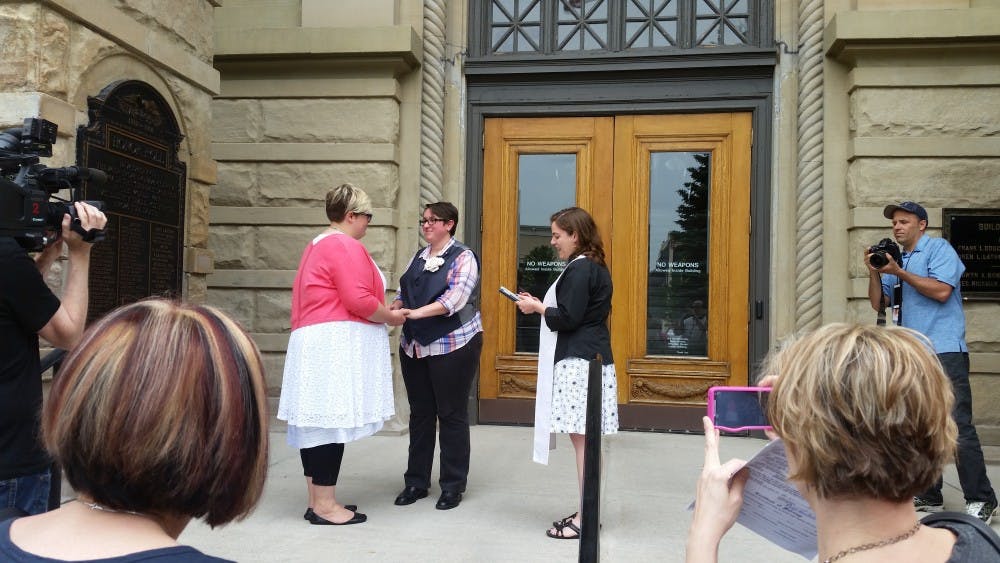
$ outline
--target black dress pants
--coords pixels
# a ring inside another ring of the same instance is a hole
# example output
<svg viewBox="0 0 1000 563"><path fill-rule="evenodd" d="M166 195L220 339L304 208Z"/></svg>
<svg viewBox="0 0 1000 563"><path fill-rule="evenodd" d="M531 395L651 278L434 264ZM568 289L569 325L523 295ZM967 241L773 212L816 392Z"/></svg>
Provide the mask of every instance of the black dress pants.
<svg viewBox="0 0 1000 563"><path fill-rule="evenodd" d="M442 491L465 492L470 456L470 436L468 410L469 392L478 366L483 335L479 333L464 346L447 354L412 359L403 352L399 354L403 377L411 411L409 425L410 438L408 464L404 477L405 485L425 489L429 488L435 448L435 426L440 427L440 475L439 484Z"/></svg>
<svg viewBox="0 0 1000 563"><path fill-rule="evenodd" d="M961 487L967 503L980 501L996 503L997 499L988 477L980 441L975 427L972 422L972 398L969 377L969 353L938 353L937 355L946 373L951 381L955 399L952 415L958 429L956 467ZM933 487L920 496L925 500L940 504L943 500L942 490L943 482L940 478Z"/></svg>

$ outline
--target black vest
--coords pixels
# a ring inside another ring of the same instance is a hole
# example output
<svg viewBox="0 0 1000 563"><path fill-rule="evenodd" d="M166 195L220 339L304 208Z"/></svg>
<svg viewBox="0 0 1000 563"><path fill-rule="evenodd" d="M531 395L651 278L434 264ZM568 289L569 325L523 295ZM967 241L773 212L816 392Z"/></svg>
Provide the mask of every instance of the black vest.
<svg viewBox="0 0 1000 563"><path fill-rule="evenodd" d="M424 270L425 260L419 258L424 249L417 251L408 269L402 276L400 281L403 294L403 304L405 308L415 309L434 302L448 289L447 278L448 272L458 256L469 248L456 240L442 257L445 262L434 272ZM408 320L403 324L403 333L407 339L416 341L421 345L426 346L457 329L474 317L477 312L474 302L478 299L479 285L478 280L476 286L464 307L450 316L440 315L422 319ZM479 263L478 257L473 253L478 269Z"/></svg>

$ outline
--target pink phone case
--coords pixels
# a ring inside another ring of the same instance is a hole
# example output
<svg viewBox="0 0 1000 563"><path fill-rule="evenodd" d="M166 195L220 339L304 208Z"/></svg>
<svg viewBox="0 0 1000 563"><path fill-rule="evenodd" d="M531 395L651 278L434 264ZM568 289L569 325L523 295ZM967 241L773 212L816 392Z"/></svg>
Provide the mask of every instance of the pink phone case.
<svg viewBox="0 0 1000 563"><path fill-rule="evenodd" d="M750 393L771 392L771 387L750 387L728 386L718 386L712 387L708 390L708 417L715 423L715 417L716 413L715 408L715 391ZM715 425L716 429L729 432L739 432L749 430L769 430L773 428L769 425L759 426L755 425L734 427L730 427Z"/></svg>

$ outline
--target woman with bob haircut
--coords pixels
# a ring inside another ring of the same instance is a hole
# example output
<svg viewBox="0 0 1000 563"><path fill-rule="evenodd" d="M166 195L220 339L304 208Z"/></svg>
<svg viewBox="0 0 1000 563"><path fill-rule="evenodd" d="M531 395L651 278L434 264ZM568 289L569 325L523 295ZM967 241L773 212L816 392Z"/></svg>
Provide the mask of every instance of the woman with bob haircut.
<svg viewBox="0 0 1000 563"><path fill-rule="evenodd" d="M189 562L221 561L175 541L192 518L203 518L212 528L247 516L257 504L264 486L268 457L266 387L258 348L234 320L213 308L152 298L122 307L92 325L64 362L42 412L44 444L78 494L77 499L51 512L0 523L0 561L144 561L152 559Z"/></svg>
<svg viewBox="0 0 1000 563"><path fill-rule="evenodd" d="M995 535L976 519L969 523L937 522L932 526L922 525L913 505L913 497L934 483L955 452L957 429L950 415L953 404L951 386L927 339L907 328L867 326L833 323L792 341L770 357L763 373L772 374L762 384L773 383L766 411L775 434L784 441L791 480L816 513L819 561L826 563L843 560L857 563L869 561L956 562L996 560L997 553L982 533ZM694 515L687 543L687 562L716 562L719 543L739 514L747 471L740 471L745 462L734 459L720 465L717 432L707 417L704 421L706 440L705 466L698 482Z"/></svg>
<svg viewBox="0 0 1000 563"><path fill-rule="evenodd" d="M613 289L598 228L590 214L579 207L568 207L550 216L552 236L550 242L560 259L568 263L541 300L525 292L519 294L521 298L516 304L523 314L541 314L533 457L534 461L547 465L551 433L568 433L575 451L581 503L585 452L586 410L589 370L589 362L599 355L602 362L602 418L600 426L602 434L615 434L618 428L617 385L607 322L610 312ZM579 507L576 512L557 521L545 532L549 538L575 540L580 538L582 517Z"/></svg>

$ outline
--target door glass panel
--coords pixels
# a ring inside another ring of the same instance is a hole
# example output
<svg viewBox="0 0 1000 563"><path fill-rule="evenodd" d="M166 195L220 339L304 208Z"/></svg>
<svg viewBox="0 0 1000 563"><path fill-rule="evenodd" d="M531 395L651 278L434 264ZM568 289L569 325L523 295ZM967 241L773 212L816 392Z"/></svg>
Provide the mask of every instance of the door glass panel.
<svg viewBox="0 0 1000 563"><path fill-rule="evenodd" d="M647 292L647 355L706 356L708 332L708 228L710 152L654 152L650 154L649 209L649 270Z"/></svg>
<svg viewBox="0 0 1000 563"><path fill-rule="evenodd" d="M518 160L518 253L517 288L509 288L516 291L524 290L541 299L551 284L558 276L564 266L550 245L551 231L549 219L554 212L576 204L576 154L521 154ZM515 352L538 353L539 314L524 315L517 310Z"/></svg>

